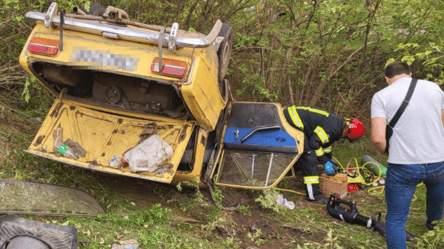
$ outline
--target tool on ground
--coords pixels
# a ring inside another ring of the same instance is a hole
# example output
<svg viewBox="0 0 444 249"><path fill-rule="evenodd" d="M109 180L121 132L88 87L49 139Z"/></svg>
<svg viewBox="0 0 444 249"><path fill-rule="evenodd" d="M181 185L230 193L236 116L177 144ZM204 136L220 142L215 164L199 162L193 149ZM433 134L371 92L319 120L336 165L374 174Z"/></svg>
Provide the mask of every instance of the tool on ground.
<svg viewBox="0 0 444 249"><path fill-rule="evenodd" d="M374 231L378 231L381 235L385 237L386 233L385 223L380 221L381 216L381 212L376 212L369 218L358 214L358 211L355 203L353 202L343 200L336 194L332 194L329 199L327 203L327 210L329 214L333 217L337 219L342 220L348 223L361 225L366 227ZM409 241L417 236L410 233L406 232L406 237L407 241Z"/></svg>

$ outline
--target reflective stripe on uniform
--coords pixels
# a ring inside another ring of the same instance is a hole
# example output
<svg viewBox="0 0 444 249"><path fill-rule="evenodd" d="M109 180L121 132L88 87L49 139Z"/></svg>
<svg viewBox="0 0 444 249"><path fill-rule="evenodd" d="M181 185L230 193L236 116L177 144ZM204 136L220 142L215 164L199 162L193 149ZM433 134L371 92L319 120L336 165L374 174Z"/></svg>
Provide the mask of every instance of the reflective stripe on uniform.
<svg viewBox="0 0 444 249"><path fill-rule="evenodd" d="M319 157L325 154L324 153L324 152L322 147L318 148L320 149L315 150L316 156Z"/></svg>
<svg viewBox="0 0 444 249"><path fill-rule="evenodd" d="M331 153L332 149L332 146L328 146L330 147L323 148L323 151L326 153Z"/></svg>
<svg viewBox="0 0 444 249"><path fill-rule="evenodd" d="M298 114L295 106L291 106L293 107L288 107L288 111L293 122L295 126L302 130L304 129L304 126L301 119L300 120L299 114Z"/></svg>
<svg viewBox="0 0 444 249"><path fill-rule="evenodd" d="M320 139L323 145L324 144L329 142L329 138L327 134L323 128L319 126L318 125L314 131Z"/></svg>
<svg viewBox="0 0 444 249"><path fill-rule="evenodd" d="M319 184L319 176L307 176L303 177L304 181L304 184Z"/></svg>
<svg viewBox="0 0 444 249"><path fill-rule="evenodd" d="M307 189L308 199L311 200L315 200L313 193L313 189L311 184L308 184L306 185Z"/></svg>
<svg viewBox="0 0 444 249"><path fill-rule="evenodd" d="M325 111L314 108L302 106L296 107L298 109L304 110L315 113L328 117L329 115L329 113Z"/></svg>

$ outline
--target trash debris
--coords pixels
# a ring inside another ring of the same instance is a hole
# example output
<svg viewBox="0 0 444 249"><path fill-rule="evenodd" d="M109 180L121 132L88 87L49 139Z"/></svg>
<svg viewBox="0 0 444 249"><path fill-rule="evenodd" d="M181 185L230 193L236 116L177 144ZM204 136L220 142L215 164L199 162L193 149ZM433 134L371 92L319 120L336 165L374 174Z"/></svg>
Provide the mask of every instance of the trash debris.
<svg viewBox="0 0 444 249"><path fill-rule="evenodd" d="M57 151L65 157L70 158L77 160L78 158L78 156L74 154L74 152L71 148L64 144L63 144L58 147Z"/></svg>
<svg viewBox="0 0 444 249"><path fill-rule="evenodd" d="M54 152L58 152L64 156L68 158L71 158L76 160L81 156L85 156L87 152L82 146L76 142L75 142L68 138L62 144L63 136L62 138L63 132L63 128L60 126L53 131L54 143Z"/></svg>
<svg viewBox="0 0 444 249"><path fill-rule="evenodd" d="M133 244L121 245L113 244L112 249L138 249L138 245L137 244Z"/></svg>
<svg viewBox="0 0 444 249"><path fill-rule="evenodd" d="M30 121L33 122L37 123L41 123L42 121L40 117L34 117L30 118Z"/></svg>
<svg viewBox="0 0 444 249"><path fill-rule="evenodd" d="M119 164L120 162L121 164L121 158L115 155L114 155L107 161L109 162L109 166L112 168L118 168Z"/></svg>
<svg viewBox="0 0 444 249"><path fill-rule="evenodd" d="M73 141L69 138L62 143L64 144L71 148L76 156L81 157L85 156L87 152L80 144L74 141Z"/></svg>
<svg viewBox="0 0 444 249"><path fill-rule="evenodd" d="M154 134L136 146L125 153L123 157L127 161L130 168L133 173L140 172L154 172L158 169L158 165L167 160L173 155L173 150L170 145L157 135Z"/></svg>
<svg viewBox="0 0 444 249"><path fill-rule="evenodd" d="M295 206L293 202L289 201L283 197L283 194L278 194L276 201L276 203L277 205L286 207L292 210L296 207Z"/></svg>
<svg viewBox="0 0 444 249"><path fill-rule="evenodd" d="M138 249L139 245L138 246L137 240L133 239L128 240L124 241L119 241L119 244L114 244L112 245L112 249Z"/></svg>

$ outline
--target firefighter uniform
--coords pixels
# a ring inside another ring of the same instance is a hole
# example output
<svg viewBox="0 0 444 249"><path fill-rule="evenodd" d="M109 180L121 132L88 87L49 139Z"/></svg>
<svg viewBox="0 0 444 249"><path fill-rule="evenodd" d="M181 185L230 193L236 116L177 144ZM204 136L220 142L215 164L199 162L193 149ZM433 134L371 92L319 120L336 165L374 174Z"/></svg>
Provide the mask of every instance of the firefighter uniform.
<svg viewBox="0 0 444 249"><path fill-rule="evenodd" d="M339 140L342 136L344 129L344 119L314 106L310 107L302 106L291 106L283 110L284 114L288 122L294 127L304 132L305 136L304 145L304 151L299 160L296 163L294 167L301 168L306 192L306 196L308 200L318 200L323 197L319 187L319 179L318 162L324 164L332 158L331 150L331 146L334 142Z"/></svg>

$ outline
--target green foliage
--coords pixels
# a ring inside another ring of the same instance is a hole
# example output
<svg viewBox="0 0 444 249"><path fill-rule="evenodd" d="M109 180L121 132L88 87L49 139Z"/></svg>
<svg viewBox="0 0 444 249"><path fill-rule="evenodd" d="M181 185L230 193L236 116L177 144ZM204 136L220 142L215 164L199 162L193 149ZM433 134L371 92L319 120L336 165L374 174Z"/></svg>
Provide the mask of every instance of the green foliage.
<svg viewBox="0 0 444 249"><path fill-rule="evenodd" d="M277 195L279 194L277 190L273 189L267 189L263 191L263 195L260 195L257 199L256 197L255 201L260 203L262 208L267 209L269 209L276 213L279 213L281 209L276 203Z"/></svg>
<svg viewBox="0 0 444 249"><path fill-rule="evenodd" d="M182 29L208 33L217 18L232 25L236 42L227 76L237 99L253 101L280 101L283 105L315 103L337 114L362 118L368 122L369 96L386 85L382 74L384 63L392 60L405 60L413 66L415 77L426 78L440 84L444 84L443 56L444 2L428 0L358 1L335 0L329 1L252 0L218 1L214 5L207 1L186 0L182 1L104 1L98 1L105 6L111 5L124 9L134 21L168 26L177 21ZM39 117L43 119L53 99L30 77L18 65L18 59L32 27L23 16L28 11L46 11L52 0L5 0L0 3L0 38L3 42L0 51L0 178L31 180L81 188L94 195L107 210L107 215L95 219L64 218L46 219L55 224L75 225L79 232L79 241L89 241L81 244L81 248L110 248L116 241L116 233L137 238L141 248L232 248L238 246L238 236L220 209L204 202L196 181L183 184L196 189L196 194L178 204L180 210L193 218L196 213L203 214L204 225L170 225L170 209L155 205L147 210L138 209L99 183L91 171L60 164L24 153L41 123L30 122L31 118ZM302 241L298 248L339 248L339 244L349 248L383 248L383 238L363 227L352 227L342 223L333 223L325 217L325 210L305 206L297 206L298 212L287 212L276 205L273 198L262 195L256 199L265 210L273 210L271 218L295 224L305 224L299 229L306 236L327 238L321 243ZM439 248L444 246L442 227L430 232L424 230L425 186L417 188L417 200L413 202L406 229L421 236L411 245L417 248ZM352 144L347 143L334 145L335 156L345 164L352 158L369 154L385 165L387 158L375 151L368 137ZM375 209L384 211L383 197L370 196L382 201L377 203L356 193L346 196L359 201L360 212L370 216ZM84 5L87 10L92 1L82 0L60 0L59 6L70 12L73 7ZM214 246L216 228L227 231L230 235ZM258 246L266 242L257 230L247 236ZM237 210L247 218L252 216L251 207L240 206ZM222 202L224 196L216 190L215 200ZM201 232L205 235L196 237Z"/></svg>
<svg viewBox="0 0 444 249"><path fill-rule="evenodd" d="M223 199L224 197L221 189L217 188L216 188L213 193L213 198L215 202L221 204L223 203Z"/></svg>
<svg viewBox="0 0 444 249"><path fill-rule="evenodd" d="M248 231L247 236L253 243L254 241L255 245L260 246L265 240L261 238L262 233L261 230L262 229L258 229L253 232L249 232Z"/></svg>
<svg viewBox="0 0 444 249"><path fill-rule="evenodd" d="M204 225L202 225L202 229L204 232L205 237L210 237L210 235L212 235L214 231L217 227L223 227L228 222L224 219L222 218L218 218L214 220L209 222L208 224Z"/></svg>
<svg viewBox="0 0 444 249"><path fill-rule="evenodd" d="M394 61L398 59L405 62L410 65L414 64L414 62L421 64L423 68L420 72L414 72L415 76L414 77L424 78L435 82L439 85L444 84L444 72L442 69L444 66L444 42L441 38L438 42L431 42L427 44L409 43L402 44L398 44L398 47L395 51L399 53L398 58L390 58L387 62L387 64Z"/></svg>
<svg viewBox="0 0 444 249"><path fill-rule="evenodd" d="M442 225L437 225L436 227L435 225L435 230L432 230L425 233L418 238L417 241L416 247L419 248L425 248L429 249L440 248L444 247L444 230L441 229Z"/></svg>
<svg viewBox="0 0 444 249"><path fill-rule="evenodd" d="M22 93L22 97L26 103L29 103L30 99L30 93L31 89L35 87L37 82L37 80L34 76L31 76L27 77L25 85Z"/></svg>
<svg viewBox="0 0 444 249"><path fill-rule="evenodd" d="M251 217L253 216L251 212L248 211L248 207L243 205L242 205L240 206L239 206L236 210L242 213L244 216Z"/></svg>
<svg viewBox="0 0 444 249"><path fill-rule="evenodd" d="M136 210L127 215L120 215L113 213L112 214L100 215L97 217L98 221L108 221L119 226L142 226L146 227L151 226L155 224L161 224L165 222L168 218L170 214L171 210L167 208L161 208L161 204L154 204L148 211Z"/></svg>

